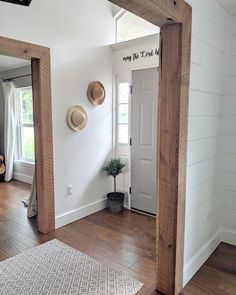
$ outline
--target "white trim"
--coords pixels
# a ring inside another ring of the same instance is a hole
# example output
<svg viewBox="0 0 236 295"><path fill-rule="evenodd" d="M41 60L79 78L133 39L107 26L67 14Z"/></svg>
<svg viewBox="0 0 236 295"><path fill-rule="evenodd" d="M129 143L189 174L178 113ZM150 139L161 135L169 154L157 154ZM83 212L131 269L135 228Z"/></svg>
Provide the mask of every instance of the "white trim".
<svg viewBox="0 0 236 295"><path fill-rule="evenodd" d="M129 198L130 200L130 196L127 192L127 196L128 200L127 202L124 202L124 208L128 210L131 210L129 203L130 203Z"/></svg>
<svg viewBox="0 0 236 295"><path fill-rule="evenodd" d="M107 206L107 199L105 198L90 204L83 206L82 207L72 211L68 212L65 213L56 217L56 229L57 229L63 226L76 221L87 216L92 214L98 211L105 209Z"/></svg>
<svg viewBox="0 0 236 295"><path fill-rule="evenodd" d="M33 177L20 173L16 172L14 172L13 177L13 179L26 183L31 184L33 183Z"/></svg>
<svg viewBox="0 0 236 295"><path fill-rule="evenodd" d="M125 16L126 10L121 8L118 12L113 15L115 16L113 16L116 21L118 21L124 14Z"/></svg>
<svg viewBox="0 0 236 295"><path fill-rule="evenodd" d="M184 276L183 285L185 286L196 273L205 262L215 250L219 245L221 242L221 229L219 229L200 249L196 252L190 260L185 263L184 268Z"/></svg>
<svg viewBox="0 0 236 295"><path fill-rule="evenodd" d="M221 234L221 238L222 242L235 246L236 246L236 231L235 229L225 228L227 227L222 227Z"/></svg>
<svg viewBox="0 0 236 295"><path fill-rule="evenodd" d="M131 79L128 73L127 74L121 75L116 75L115 80L115 98L114 107L115 105L114 112L114 118L115 118L114 122L115 126L114 130L115 134L114 138L115 142L114 142L116 147L119 146L123 146L127 148L129 148L130 130L130 118L131 110L130 112L131 102L131 94L130 90L131 84ZM124 104L128 105L128 123L126 124L124 123L123 125L128 125L128 143L122 143L118 142L118 127L123 124L122 123L118 123L118 119L119 105L122 105L120 104ZM119 103L118 88L119 84L123 84L121 83L125 83L129 85L129 95L128 102L126 103Z"/></svg>
<svg viewBox="0 0 236 295"><path fill-rule="evenodd" d="M143 215L154 218L154 219L158 218L154 215L150 214L146 212L140 211L133 208L129 209L133 212L137 213L141 215Z"/></svg>

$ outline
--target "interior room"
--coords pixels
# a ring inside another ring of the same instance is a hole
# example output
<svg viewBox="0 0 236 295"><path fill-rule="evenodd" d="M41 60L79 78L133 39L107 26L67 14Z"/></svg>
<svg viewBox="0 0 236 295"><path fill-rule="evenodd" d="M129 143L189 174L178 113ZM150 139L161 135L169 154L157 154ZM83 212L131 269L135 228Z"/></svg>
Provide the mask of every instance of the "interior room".
<svg viewBox="0 0 236 295"><path fill-rule="evenodd" d="M200 294L229 295L236 293L236 225L235 149L235 107L236 5L233 0L167 0L164 4L160 1L78 0L67 1L43 0L6 1L0 0L0 266L0 294L68 294L135 294L196 295Z"/></svg>
<svg viewBox="0 0 236 295"><path fill-rule="evenodd" d="M34 138L33 109L33 94L32 89L31 66L30 61L1 55L0 58L0 78L2 82L0 92L1 114L0 142L1 166L1 195L0 199L2 214L5 218L5 220L16 224L20 218L23 224L28 224L34 231L35 221L33 218L37 215L37 206L35 198L34 187L35 161Z"/></svg>

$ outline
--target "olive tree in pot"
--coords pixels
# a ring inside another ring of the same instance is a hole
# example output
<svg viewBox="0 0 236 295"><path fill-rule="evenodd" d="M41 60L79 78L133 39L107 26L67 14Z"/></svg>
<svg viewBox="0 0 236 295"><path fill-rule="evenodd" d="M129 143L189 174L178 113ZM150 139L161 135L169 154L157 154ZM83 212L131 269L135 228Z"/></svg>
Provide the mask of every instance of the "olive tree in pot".
<svg viewBox="0 0 236 295"><path fill-rule="evenodd" d="M124 193L118 192L116 190L116 178L122 171L126 164L123 163L120 158L111 158L105 165L103 169L104 170L105 170L108 176L112 176L114 180L114 192L111 192L107 194L108 206L108 210L112 213L119 213L123 211L124 205Z"/></svg>

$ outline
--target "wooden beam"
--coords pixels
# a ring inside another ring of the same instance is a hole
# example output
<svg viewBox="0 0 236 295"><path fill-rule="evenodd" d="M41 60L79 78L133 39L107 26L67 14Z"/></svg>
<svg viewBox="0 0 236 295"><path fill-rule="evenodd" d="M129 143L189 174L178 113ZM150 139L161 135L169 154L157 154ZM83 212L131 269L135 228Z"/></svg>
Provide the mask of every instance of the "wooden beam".
<svg viewBox="0 0 236 295"><path fill-rule="evenodd" d="M53 148L52 125L51 87L50 82L50 52L49 50L39 59L32 59L32 77L34 101L34 108L35 136L36 158L36 181L38 205L38 213L37 218L39 231L46 234L55 230L54 195L54 181L52 172L53 170Z"/></svg>
<svg viewBox="0 0 236 295"><path fill-rule="evenodd" d="M38 58L39 60L43 54L48 50L50 50L48 48L33 44L16 40L3 37L0 36L0 43L1 47L0 50L0 54L3 55L30 60L33 58Z"/></svg>
<svg viewBox="0 0 236 295"><path fill-rule="evenodd" d="M180 131L180 102L181 80L181 49L182 24L173 24L162 27L160 42L161 54L159 88L159 97L158 102L159 106L158 139L158 152L157 207L157 214L158 218L157 227L157 235L158 239L157 252L158 261L157 266L157 289L166 294L178 294L175 290L175 282L181 280L182 273L176 273L176 253L178 229L177 228L177 213L179 205L178 185L179 173L179 153Z"/></svg>
<svg viewBox="0 0 236 295"><path fill-rule="evenodd" d="M154 24L160 27L164 24L171 21L181 23L183 23L188 16L191 15L191 7L183 0L146 0L142 1L138 0L111 0L109 1L121 7Z"/></svg>

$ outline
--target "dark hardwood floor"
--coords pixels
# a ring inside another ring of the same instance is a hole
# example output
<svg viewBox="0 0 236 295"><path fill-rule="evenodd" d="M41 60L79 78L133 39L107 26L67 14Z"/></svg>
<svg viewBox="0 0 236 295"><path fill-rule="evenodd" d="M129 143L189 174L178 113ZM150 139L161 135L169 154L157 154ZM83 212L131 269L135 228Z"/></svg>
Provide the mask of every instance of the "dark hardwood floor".
<svg viewBox="0 0 236 295"><path fill-rule="evenodd" d="M155 293L155 264L154 260L155 254L155 219L150 217L127 211L119 215L111 215L105 210L99 212L59 229L48 235L39 234L36 229L36 219L30 220L26 217L26 209L22 203L22 199L29 196L30 186L19 182L14 181L10 183L0 183L0 261L18 254L39 244L55 238L119 270L123 270L135 278L143 282L145 285L140 294L150 295ZM236 248L222 243L205 264L185 288L181 295L236 295Z"/></svg>

